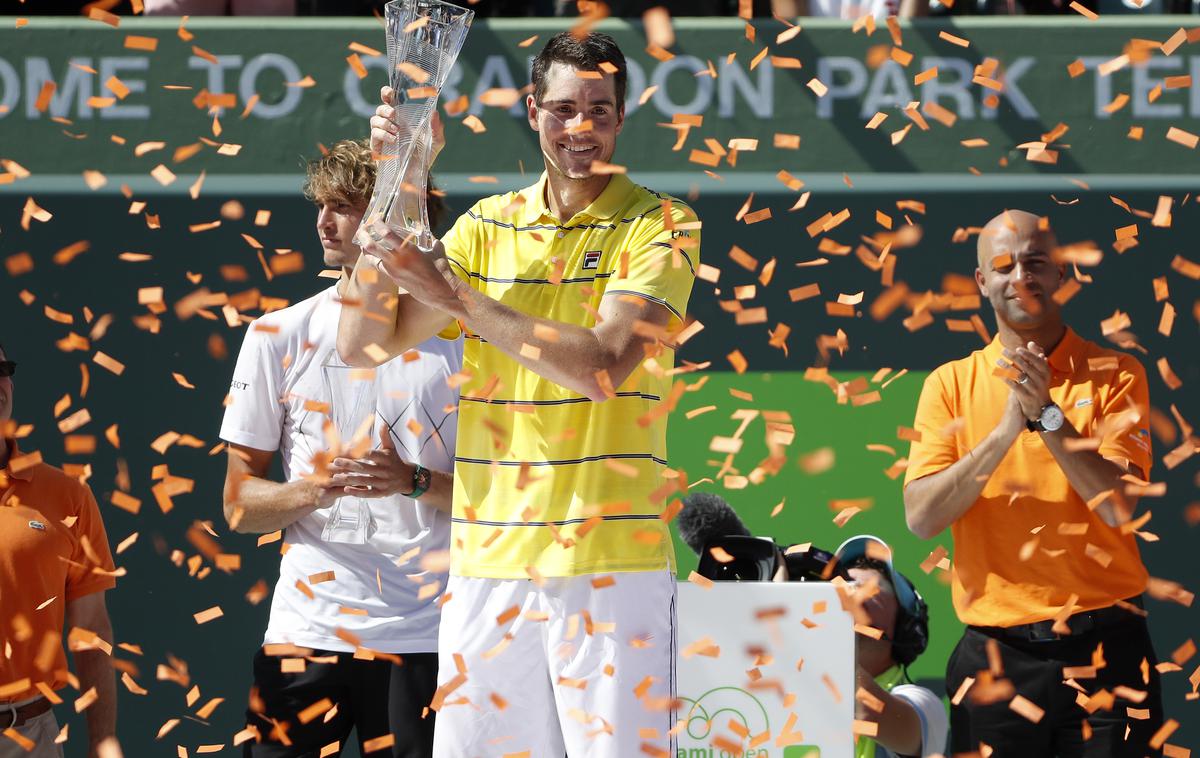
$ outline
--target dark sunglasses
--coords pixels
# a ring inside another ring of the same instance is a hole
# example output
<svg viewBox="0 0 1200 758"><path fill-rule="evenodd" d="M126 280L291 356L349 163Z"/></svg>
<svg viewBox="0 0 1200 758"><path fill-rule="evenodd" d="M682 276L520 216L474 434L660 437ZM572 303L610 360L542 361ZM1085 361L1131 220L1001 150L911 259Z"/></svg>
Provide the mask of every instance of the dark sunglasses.
<svg viewBox="0 0 1200 758"><path fill-rule="evenodd" d="M9 360L0 361L0 378L13 376L15 374L17 363Z"/></svg>

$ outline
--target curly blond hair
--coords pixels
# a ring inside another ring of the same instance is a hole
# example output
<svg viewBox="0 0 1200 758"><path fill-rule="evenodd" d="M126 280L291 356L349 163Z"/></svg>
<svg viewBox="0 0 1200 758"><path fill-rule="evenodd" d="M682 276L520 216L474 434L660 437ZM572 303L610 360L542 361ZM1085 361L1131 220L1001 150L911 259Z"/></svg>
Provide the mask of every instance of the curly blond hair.
<svg viewBox="0 0 1200 758"><path fill-rule="evenodd" d="M324 155L308 162L304 187L304 196L311 201L340 200L357 207L365 207L370 200L376 179L376 169L367 140L347 140L336 142Z"/></svg>
<svg viewBox="0 0 1200 758"><path fill-rule="evenodd" d="M365 208L370 201L376 179L376 165L373 159L368 140L347 140L338 141L321 157L309 161L306 168L306 178L303 188L304 195L309 201L319 203L330 200L343 201L354 207ZM428 180L426 203L430 223L436 230L445 219L448 209L443 199L445 193L438 190L431 175Z"/></svg>

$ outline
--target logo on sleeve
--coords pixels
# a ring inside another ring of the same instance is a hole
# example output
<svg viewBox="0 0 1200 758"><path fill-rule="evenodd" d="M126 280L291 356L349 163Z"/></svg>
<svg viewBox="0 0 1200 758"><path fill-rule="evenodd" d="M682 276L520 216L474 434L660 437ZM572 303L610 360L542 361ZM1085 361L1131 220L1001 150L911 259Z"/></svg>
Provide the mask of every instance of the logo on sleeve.
<svg viewBox="0 0 1200 758"><path fill-rule="evenodd" d="M602 251L586 251L584 254L583 267L582 265L583 270L597 270L602 256Z"/></svg>
<svg viewBox="0 0 1200 758"><path fill-rule="evenodd" d="M28 523L29 528L40 531L46 531L46 526L42 522L35 520L30 520Z"/></svg>
<svg viewBox="0 0 1200 758"><path fill-rule="evenodd" d="M231 388L238 390L245 390L249 388L249 383L236 380L231 381Z"/></svg>
<svg viewBox="0 0 1200 758"><path fill-rule="evenodd" d="M1146 452L1150 452L1150 445L1149 430L1138 428L1128 434L1129 438L1140 448Z"/></svg>

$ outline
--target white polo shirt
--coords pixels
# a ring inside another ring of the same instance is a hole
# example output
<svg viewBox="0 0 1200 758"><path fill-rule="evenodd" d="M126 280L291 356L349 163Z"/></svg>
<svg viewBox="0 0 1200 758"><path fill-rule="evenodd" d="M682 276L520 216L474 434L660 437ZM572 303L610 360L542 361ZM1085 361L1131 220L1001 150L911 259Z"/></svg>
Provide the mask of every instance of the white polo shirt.
<svg viewBox="0 0 1200 758"><path fill-rule="evenodd" d="M949 720L942 699L930 690L915 684L901 684L892 688L890 694L910 704L916 712L921 723L922 743L921 758L939 758L946 754ZM877 745L877 758L898 758L894 752Z"/></svg>
<svg viewBox="0 0 1200 758"><path fill-rule="evenodd" d="M879 21L884 21L887 17L898 13L900 0L810 0L808 16L813 17L840 18L846 20L855 20L864 15L872 15Z"/></svg>
<svg viewBox="0 0 1200 758"><path fill-rule="evenodd" d="M327 542L321 537L330 509L319 509L286 527L283 554L264 643L287 643L324 650L352 652L355 647L335 634L341 628L360 638L363 647L388 653L436 652L440 609L436 605L447 577L420 569L422 556L449 548L449 516L422 502L397 495L368 501L376 528L364 545ZM220 435L228 442L260 450L280 450L285 480L294 481L313 470L313 454L326 448L323 426L327 416L313 407L345 394L330 390L335 382L351 383L350 369L336 354L336 334L340 310L335 286L292 306L262 316L249 326L238 357ZM447 387L447 378L461 369L463 342L434 338L418 346L419 360L396 359L377 368L377 420L389 425L399 456L432 470L453 472L458 392ZM322 581L320 575L333 571L334 579ZM421 590L435 583L439 591ZM313 594L311 599L297 582Z"/></svg>

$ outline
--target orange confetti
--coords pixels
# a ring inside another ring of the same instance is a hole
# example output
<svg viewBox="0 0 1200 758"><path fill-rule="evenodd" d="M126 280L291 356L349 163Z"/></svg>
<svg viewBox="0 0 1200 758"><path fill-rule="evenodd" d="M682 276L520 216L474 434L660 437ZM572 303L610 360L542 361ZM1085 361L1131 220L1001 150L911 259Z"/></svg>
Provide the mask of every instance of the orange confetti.
<svg viewBox="0 0 1200 758"><path fill-rule="evenodd" d="M152 52L156 50L158 43L158 38L134 35L129 35L125 38L124 47L128 49Z"/></svg>
<svg viewBox="0 0 1200 758"><path fill-rule="evenodd" d="M223 612L220 606L215 606L203 611L193 614L195 621L199 626L210 621L214 620L223 616Z"/></svg>
<svg viewBox="0 0 1200 758"><path fill-rule="evenodd" d="M1094 21L1098 19L1099 15L1082 5L1077 0L1073 0L1068 7L1088 19Z"/></svg>
<svg viewBox="0 0 1200 758"><path fill-rule="evenodd" d="M1170 127L1166 135L1167 139L1190 149L1194 149L1200 141L1200 137L1184 130L1174 127Z"/></svg>

